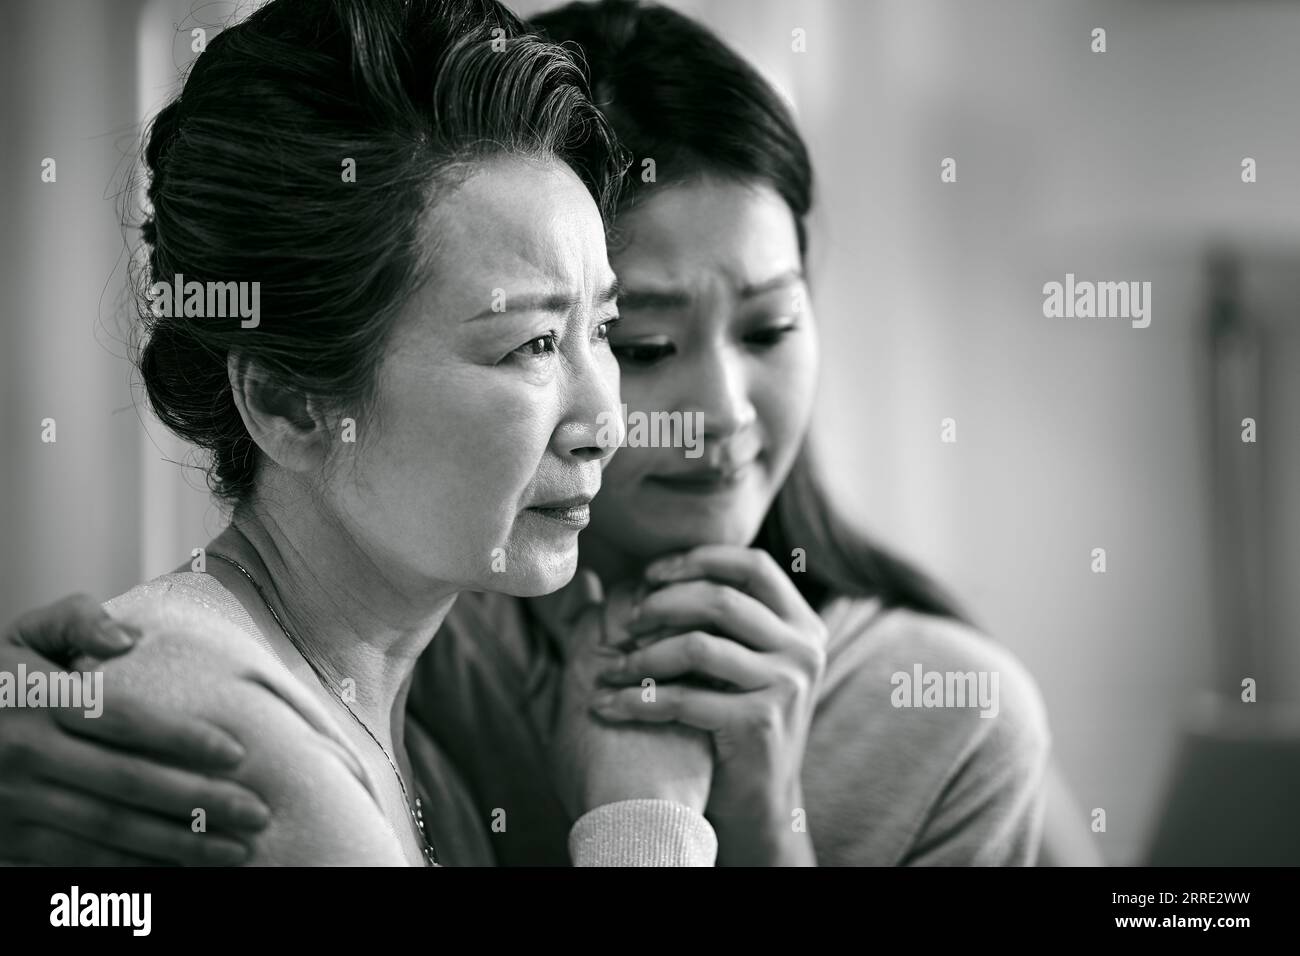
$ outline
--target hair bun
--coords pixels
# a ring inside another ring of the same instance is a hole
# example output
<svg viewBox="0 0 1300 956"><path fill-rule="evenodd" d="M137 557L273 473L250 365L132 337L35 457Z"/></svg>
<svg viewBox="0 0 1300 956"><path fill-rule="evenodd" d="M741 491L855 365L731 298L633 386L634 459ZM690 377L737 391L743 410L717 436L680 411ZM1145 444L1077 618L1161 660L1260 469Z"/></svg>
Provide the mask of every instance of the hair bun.
<svg viewBox="0 0 1300 956"><path fill-rule="evenodd" d="M150 197L154 193L157 183L161 179L168 154L175 143L179 134L180 102L179 98L170 102L157 113L151 123L144 156L151 178Z"/></svg>
<svg viewBox="0 0 1300 956"><path fill-rule="evenodd" d="M178 138L179 128L179 97L166 105L156 114L150 125L144 153L144 158L149 174L148 198L151 207L163 188L164 170L168 154ZM145 218L140 228L143 240L151 249L156 246L157 232L155 217L152 213Z"/></svg>

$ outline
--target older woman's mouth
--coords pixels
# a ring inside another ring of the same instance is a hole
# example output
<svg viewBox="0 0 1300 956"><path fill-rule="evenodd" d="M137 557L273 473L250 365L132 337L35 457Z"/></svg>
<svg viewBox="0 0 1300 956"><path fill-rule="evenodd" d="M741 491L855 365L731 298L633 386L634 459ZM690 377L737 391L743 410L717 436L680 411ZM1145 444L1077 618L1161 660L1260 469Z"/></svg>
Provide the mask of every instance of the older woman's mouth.
<svg viewBox="0 0 1300 956"><path fill-rule="evenodd" d="M530 506L526 510L568 527L585 528L590 521L590 502L593 496L589 495L579 495L567 499Z"/></svg>

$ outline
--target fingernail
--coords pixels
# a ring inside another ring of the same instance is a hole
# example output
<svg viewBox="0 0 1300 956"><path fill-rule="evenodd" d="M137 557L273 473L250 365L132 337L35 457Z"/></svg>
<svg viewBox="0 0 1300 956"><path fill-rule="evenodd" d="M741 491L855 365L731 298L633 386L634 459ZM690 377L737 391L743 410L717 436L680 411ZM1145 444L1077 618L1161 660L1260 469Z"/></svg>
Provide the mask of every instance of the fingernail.
<svg viewBox="0 0 1300 956"><path fill-rule="evenodd" d="M617 659L604 667L599 673L599 677L603 680L611 680L622 676L626 666L626 657L620 654Z"/></svg>
<svg viewBox="0 0 1300 956"><path fill-rule="evenodd" d="M256 829L263 829L269 824L271 817L269 808L259 801L246 798L239 798L234 803L232 809L232 818L234 823L241 828Z"/></svg>
<svg viewBox="0 0 1300 956"><path fill-rule="evenodd" d="M205 849L205 856L217 865L234 865L242 863L251 855L248 848L242 844L220 839L209 839Z"/></svg>
<svg viewBox="0 0 1300 956"><path fill-rule="evenodd" d="M115 621L109 621L100 628L100 633L105 643L116 649L125 649L133 646L142 634L138 628Z"/></svg>
<svg viewBox="0 0 1300 956"><path fill-rule="evenodd" d="M591 703L592 708L598 710L605 710L609 709L613 702L614 698L612 692L599 692L593 696Z"/></svg>
<svg viewBox="0 0 1300 956"><path fill-rule="evenodd" d="M209 740L206 748L212 761L234 766L242 762L246 755L246 751L236 740L223 736L214 736Z"/></svg>

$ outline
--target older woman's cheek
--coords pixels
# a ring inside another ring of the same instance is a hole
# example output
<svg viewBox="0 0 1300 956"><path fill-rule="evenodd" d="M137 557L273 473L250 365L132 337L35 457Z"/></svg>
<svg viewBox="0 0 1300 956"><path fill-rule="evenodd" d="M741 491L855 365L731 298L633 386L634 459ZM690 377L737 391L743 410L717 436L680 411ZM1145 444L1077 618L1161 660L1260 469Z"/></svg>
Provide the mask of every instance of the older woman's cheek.
<svg viewBox="0 0 1300 956"><path fill-rule="evenodd" d="M538 428L530 427L527 401L503 394L492 396L502 407L494 410L492 400L483 400L451 370L423 369L420 374L396 368L381 399L383 414L371 434L362 436L365 451L356 458L365 465L340 486L340 512L349 516L357 538L366 537L366 550L388 555L429 578L477 586L497 584L493 577L494 549L507 550L516 506L540 458Z"/></svg>
<svg viewBox="0 0 1300 956"><path fill-rule="evenodd" d="M465 427L477 430L482 439L465 456L474 460L470 479L480 499L480 511L496 515L490 523L490 560L486 564L489 580L474 583L515 594L531 595L553 590L566 583L576 568L577 536L559 533L527 508L563 497L574 477L566 471L572 466L552 453L551 440L563 417L558 389L527 387L497 394L497 408L479 410L476 420Z"/></svg>

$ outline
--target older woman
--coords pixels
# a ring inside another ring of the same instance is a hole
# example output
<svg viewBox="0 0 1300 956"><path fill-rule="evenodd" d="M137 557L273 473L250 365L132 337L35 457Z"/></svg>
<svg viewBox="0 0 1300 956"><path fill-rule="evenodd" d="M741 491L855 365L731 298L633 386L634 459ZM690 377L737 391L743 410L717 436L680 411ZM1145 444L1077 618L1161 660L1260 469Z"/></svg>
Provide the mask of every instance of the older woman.
<svg viewBox="0 0 1300 956"><path fill-rule="evenodd" d="M460 592L472 588L529 597L557 589L575 572L578 537L613 445L596 434L618 405L618 371L606 337L618 315L600 208L618 168L604 124L585 97L580 75L565 52L521 33L519 22L492 0L275 0L215 38L149 132L148 286L252 282L257 321L204 313L204 297L148 304L140 371L154 412L173 430L212 453L211 488L232 510L230 525L180 567L107 603L110 614L146 635L131 654L103 664L106 696L147 696L236 737L247 753L232 777L264 800L270 822L252 843L249 863L420 864L466 855L482 834L435 827L467 799L430 737L405 717L413 666ZM571 851L578 862L712 863L716 843L702 816L713 762L704 734L606 728L580 706L567 708L554 763L575 814ZM20 809L40 827L94 837L96 818L59 791ZM211 680L213 674L240 670L273 676L254 683ZM148 853L147 835L137 832L126 848ZM574 633L598 640L592 615Z"/></svg>

